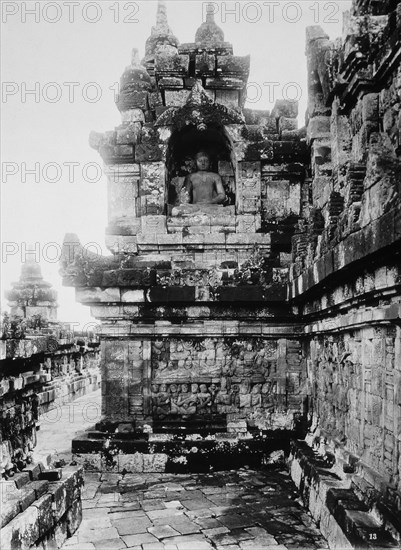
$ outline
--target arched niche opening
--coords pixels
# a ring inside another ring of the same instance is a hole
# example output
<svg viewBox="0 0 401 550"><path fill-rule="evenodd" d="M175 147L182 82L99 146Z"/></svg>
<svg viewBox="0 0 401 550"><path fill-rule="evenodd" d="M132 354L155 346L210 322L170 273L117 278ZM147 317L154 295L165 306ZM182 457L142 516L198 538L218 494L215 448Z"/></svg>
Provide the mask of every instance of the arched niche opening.
<svg viewBox="0 0 401 550"><path fill-rule="evenodd" d="M226 195L226 199L223 206L235 205L236 184L235 179L236 167L233 147L224 127L210 125L202 130L192 125L173 131L169 141L166 158L167 178L167 200L169 209L180 204L180 195L185 183L186 177L197 170L195 156L200 151L206 152L211 160L210 170L220 175Z"/></svg>

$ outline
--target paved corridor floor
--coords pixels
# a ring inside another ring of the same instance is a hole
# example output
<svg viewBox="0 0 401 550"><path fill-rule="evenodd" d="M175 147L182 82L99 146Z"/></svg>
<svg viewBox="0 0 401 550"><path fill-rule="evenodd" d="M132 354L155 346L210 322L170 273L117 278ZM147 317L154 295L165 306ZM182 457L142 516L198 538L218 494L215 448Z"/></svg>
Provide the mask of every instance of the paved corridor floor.
<svg viewBox="0 0 401 550"><path fill-rule="evenodd" d="M34 450L34 461L46 463L48 456L63 458L68 462L71 458L71 441L79 432L87 429L92 426L101 419L101 390L99 389L66 404L61 406L56 407L40 417L40 428L37 433L37 444Z"/></svg>
<svg viewBox="0 0 401 550"><path fill-rule="evenodd" d="M286 471L254 471L243 469L237 471L218 472L211 474L101 474L87 473L83 499L83 521L77 533L64 545L63 550L133 549L138 550L205 550L209 549L234 550L249 549L280 550L328 548L326 544L310 517L299 503L292 483Z"/></svg>
<svg viewBox="0 0 401 550"><path fill-rule="evenodd" d="M284 550L328 548L326 544L310 517L300 504L294 487L286 471L256 471L241 469L237 471L216 472L209 474L142 474L86 473L83 491L83 521L75 535L65 543L62 550L116 550L128 548L132 550L204 550L208 549L231 550ZM100 391L96 391L61 407L42 418L35 453L36 460L44 460L49 453L69 461L71 457L71 440L77 433L100 421Z"/></svg>

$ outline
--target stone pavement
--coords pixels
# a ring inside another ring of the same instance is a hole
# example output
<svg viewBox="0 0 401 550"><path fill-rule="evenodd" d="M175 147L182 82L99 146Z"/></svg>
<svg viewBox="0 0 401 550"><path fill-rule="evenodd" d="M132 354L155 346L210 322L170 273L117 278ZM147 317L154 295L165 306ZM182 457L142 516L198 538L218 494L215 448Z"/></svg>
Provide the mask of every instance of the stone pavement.
<svg viewBox="0 0 401 550"><path fill-rule="evenodd" d="M83 491L83 521L76 534L64 544L63 550L116 550L128 548L132 550L204 550L214 548L224 550L286 550L327 548L327 545L308 514L300 504L295 488L286 471L270 470L256 472L245 468L237 471L216 472L209 474L142 474L86 473ZM43 461L48 454L57 455L68 461L71 457L71 439L80 432L100 420L100 391L96 391L61 407L42 418L34 457Z"/></svg>
<svg viewBox="0 0 401 550"><path fill-rule="evenodd" d="M255 471L243 469L237 471L218 472L210 474L141 474L87 473L83 497L83 521L76 534L63 545L63 550L116 550L128 548L132 550L205 550L209 549L230 550L282 550L327 548L325 541L309 516L300 504L293 485L286 471Z"/></svg>
<svg viewBox="0 0 401 550"><path fill-rule="evenodd" d="M62 406L59 406L45 414L41 416L39 422L40 428L37 433L37 444L34 450L34 458L35 462L39 462L46 463L48 456L63 458L68 462L71 458L71 441L79 432L87 429L92 426L101 419L101 391L100 388Z"/></svg>

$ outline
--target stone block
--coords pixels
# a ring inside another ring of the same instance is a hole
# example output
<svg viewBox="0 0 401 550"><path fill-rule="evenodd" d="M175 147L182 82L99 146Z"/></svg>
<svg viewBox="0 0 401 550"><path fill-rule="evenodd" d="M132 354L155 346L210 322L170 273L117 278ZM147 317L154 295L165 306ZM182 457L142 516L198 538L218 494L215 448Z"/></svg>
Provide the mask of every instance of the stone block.
<svg viewBox="0 0 401 550"><path fill-rule="evenodd" d="M108 271L104 272L102 282L102 286L136 287L143 286L150 286L156 283L156 270L132 269L119 269L121 270ZM118 314L119 309L117 305L115 308L116 314ZM112 309L110 307L108 312L112 313Z"/></svg>
<svg viewBox="0 0 401 550"><path fill-rule="evenodd" d="M278 128L280 132L297 130L298 126L298 122L296 118L280 117L278 123Z"/></svg>
<svg viewBox="0 0 401 550"><path fill-rule="evenodd" d="M236 90L228 90L216 89L215 91L214 100L218 103L223 105L227 107L238 107L239 105L240 93ZM206 93L213 92L213 90L206 90Z"/></svg>
<svg viewBox="0 0 401 550"><path fill-rule="evenodd" d="M116 254L126 253L129 254L136 254L138 251L137 238L136 236L110 235L106 234L105 239L106 245L109 250Z"/></svg>
<svg viewBox="0 0 401 550"><path fill-rule="evenodd" d="M165 472L165 469L168 457L166 454L160 453L153 454L143 454L143 472Z"/></svg>
<svg viewBox="0 0 401 550"><path fill-rule="evenodd" d="M82 303L101 302L107 303L108 302L120 302L120 290L117 288L110 288L102 290L101 288L76 288L76 300Z"/></svg>
<svg viewBox="0 0 401 550"><path fill-rule="evenodd" d="M213 104L216 100L216 91L213 89L205 89L205 93L206 95Z"/></svg>
<svg viewBox="0 0 401 550"><path fill-rule="evenodd" d="M121 119L123 123L144 123L145 121L145 117L143 111L140 109L135 108L133 109L129 109L122 112L121 113Z"/></svg>
<svg viewBox="0 0 401 550"><path fill-rule="evenodd" d="M237 216L237 232L242 233L256 233L261 227L261 218L260 214L244 214Z"/></svg>
<svg viewBox="0 0 401 550"><path fill-rule="evenodd" d="M17 497L17 495L6 495L3 488L1 488L1 522L0 527L1 529L5 526L14 518L19 514L21 510L20 506L20 502Z"/></svg>
<svg viewBox="0 0 401 550"><path fill-rule="evenodd" d="M119 178L116 173L112 176L108 177L108 219L110 225L124 223L124 219L134 219L136 215L136 202L138 195L139 178L136 176L128 176L124 175Z"/></svg>
<svg viewBox="0 0 401 550"><path fill-rule="evenodd" d="M165 198L165 167L163 162L145 162L141 164L141 184L140 191L142 215L151 214L162 214L164 210Z"/></svg>
<svg viewBox="0 0 401 550"><path fill-rule="evenodd" d="M128 90L126 91L122 91L118 96L116 102L117 107L121 111L131 111L135 109L139 109L145 112L148 108L148 91L142 91Z"/></svg>
<svg viewBox="0 0 401 550"><path fill-rule="evenodd" d="M198 76L214 75L216 67L216 60L215 55L204 52L204 53L195 55L195 74Z"/></svg>
<svg viewBox="0 0 401 550"><path fill-rule="evenodd" d="M1 531L1 540L2 548L9 549L16 548L29 548L33 546L40 536L39 521L39 515L37 507L33 506L29 506L25 511L19 514L4 527Z"/></svg>
<svg viewBox="0 0 401 550"><path fill-rule="evenodd" d="M146 143L142 142L135 147L135 162L139 163L150 162L154 162L161 161L164 157L164 151L163 147L157 144Z"/></svg>
<svg viewBox="0 0 401 550"><path fill-rule="evenodd" d="M141 303L145 301L144 292L143 290L130 290L126 291L122 290L121 293L121 302L128 303L126 302L133 303Z"/></svg>
<svg viewBox="0 0 401 550"><path fill-rule="evenodd" d="M273 147L274 155L273 159L275 163L298 163L309 162L309 157L310 157L307 145L305 142L289 141L273 141Z"/></svg>
<svg viewBox="0 0 401 550"><path fill-rule="evenodd" d="M201 237L202 239L204 234L210 234L211 232L211 228L210 223L205 223L201 225L192 225L188 227L187 226L187 231L190 236L195 235L200 235L200 239Z"/></svg>
<svg viewBox="0 0 401 550"><path fill-rule="evenodd" d="M144 469L143 468L143 454L138 452L134 454L124 454L118 455L119 467L119 473L124 471L128 473L143 473Z"/></svg>
<svg viewBox="0 0 401 550"><path fill-rule="evenodd" d="M76 499L68 510L66 514L67 536L72 537L79 527L82 521L82 499Z"/></svg>
<svg viewBox="0 0 401 550"><path fill-rule="evenodd" d="M270 119L270 111L264 110L257 110L245 108L243 111L247 125L256 125L257 127L265 125L268 119ZM274 128L276 128L276 119L272 119L274 120Z"/></svg>
<svg viewBox="0 0 401 550"><path fill-rule="evenodd" d="M226 176L233 176L234 174L232 163L227 161L219 161L218 166L218 172L221 177Z"/></svg>
<svg viewBox="0 0 401 550"><path fill-rule="evenodd" d="M163 77L158 80L158 85L159 89L174 89L172 90L178 89L182 89L184 86L184 82L182 77Z"/></svg>
<svg viewBox="0 0 401 550"><path fill-rule="evenodd" d="M39 480L35 481L32 481L34 482L28 484L27 487L31 488L35 491L35 495L36 499L38 499L48 491L49 487L49 482L46 480Z"/></svg>
<svg viewBox="0 0 401 550"><path fill-rule="evenodd" d="M160 92L150 92L148 96L149 108L154 111L158 107L163 107L163 100L162 96Z"/></svg>
<svg viewBox="0 0 401 550"><path fill-rule="evenodd" d="M330 128L331 130L330 121L330 117L326 116L316 116L310 120L307 129L307 137L309 142L312 143L315 139L330 138Z"/></svg>
<svg viewBox="0 0 401 550"><path fill-rule="evenodd" d="M224 302L258 302L263 301L264 297L263 290L261 287L253 286L239 286L235 287L219 287L216 292L218 296L218 300Z"/></svg>
<svg viewBox="0 0 401 550"><path fill-rule="evenodd" d="M286 207L290 193L290 185L288 181L277 180L275 181L266 182L266 198L263 202L266 219L283 218L288 215L288 211Z"/></svg>
<svg viewBox="0 0 401 550"><path fill-rule="evenodd" d="M248 161L269 160L273 160L274 154L273 141L269 140L265 140L254 143L248 144L245 151L244 160Z"/></svg>
<svg viewBox="0 0 401 550"><path fill-rule="evenodd" d="M249 190L248 195L256 196L260 196L261 182L261 162L241 162L239 166L241 182L243 188Z"/></svg>
<svg viewBox="0 0 401 550"><path fill-rule="evenodd" d="M150 302L158 302L162 303L171 302L195 302L195 287L172 287L155 287L151 288L148 294L148 298Z"/></svg>
<svg viewBox="0 0 401 550"><path fill-rule="evenodd" d="M190 92L190 90L183 89L185 90L165 90L165 103L166 107L183 107L188 99Z"/></svg>
<svg viewBox="0 0 401 550"><path fill-rule="evenodd" d="M41 538L47 535L51 530L54 525L53 510L53 502L51 492L44 495L33 504L38 510L38 514L39 534Z"/></svg>
<svg viewBox="0 0 401 550"><path fill-rule="evenodd" d="M250 66L250 56L241 56L227 55L221 56L217 55L217 73L224 75L235 75L242 76L246 78L249 74Z"/></svg>
<svg viewBox="0 0 401 550"><path fill-rule="evenodd" d="M141 218L141 233L144 235L149 235L153 234L160 235L167 234L166 217L161 215L146 215Z"/></svg>
<svg viewBox="0 0 401 550"><path fill-rule="evenodd" d="M379 120L379 94L375 93L368 93L363 96L361 102L362 100L362 120L367 121L373 122L378 124Z"/></svg>
<svg viewBox="0 0 401 550"><path fill-rule="evenodd" d="M205 84L205 88L213 89L218 90L243 90L245 83L241 79L230 77L220 77L216 78L206 78Z"/></svg>
<svg viewBox="0 0 401 550"><path fill-rule="evenodd" d="M157 54L155 58L155 70L159 75L166 74L170 76L183 75L188 73L189 63L189 55L179 54L172 54L166 51Z"/></svg>
<svg viewBox="0 0 401 550"><path fill-rule="evenodd" d="M17 473L14 477L13 481L16 488L19 489L26 485L30 480L30 477L28 472L20 472L22 473ZM24 376L25 380L25 385L28 385L29 382Z"/></svg>
<svg viewBox="0 0 401 550"><path fill-rule="evenodd" d="M134 144L138 144L140 138L142 127L142 122L130 122L130 123L121 127L117 128L116 133L116 145Z"/></svg>

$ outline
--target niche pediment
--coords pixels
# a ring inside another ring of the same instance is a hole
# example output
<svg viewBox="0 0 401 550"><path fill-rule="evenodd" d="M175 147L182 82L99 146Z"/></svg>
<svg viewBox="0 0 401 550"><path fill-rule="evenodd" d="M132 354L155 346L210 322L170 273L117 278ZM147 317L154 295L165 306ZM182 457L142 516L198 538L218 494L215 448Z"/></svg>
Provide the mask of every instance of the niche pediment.
<svg viewBox="0 0 401 550"><path fill-rule="evenodd" d="M200 83L196 83L193 88L184 106L180 107L171 107L159 116L155 123L155 126L173 126L175 130L180 130L188 126L194 126L199 130L203 130L212 124L220 126L235 124L242 124L246 121L241 113L224 105L214 102L210 99Z"/></svg>

